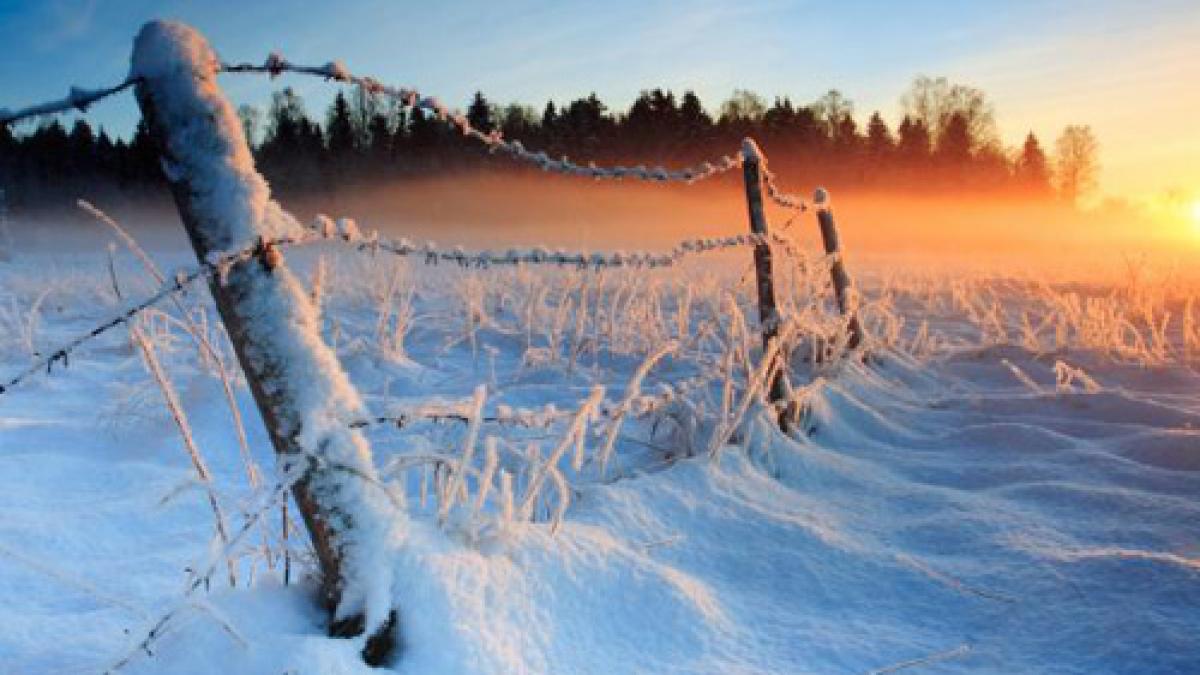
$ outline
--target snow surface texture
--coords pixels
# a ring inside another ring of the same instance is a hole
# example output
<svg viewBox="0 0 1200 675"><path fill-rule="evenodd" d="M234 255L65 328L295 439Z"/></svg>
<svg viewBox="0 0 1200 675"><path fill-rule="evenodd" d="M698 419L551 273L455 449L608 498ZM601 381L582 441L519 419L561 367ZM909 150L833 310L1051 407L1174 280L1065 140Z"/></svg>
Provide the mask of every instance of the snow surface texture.
<svg viewBox="0 0 1200 675"><path fill-rule="evenodd" d="M268 269L255 260L234 266L221 282L234 297L229 304L242 320L247 360L253 364L266 395L276 400L280 436L291 438L305 455L280 459L284 473L315 465L305 476L307 490L334 533L332 542L340 558L339 618L366 612L367 629L380 625L388 615L391 591L389 569L382 556L401 519L370 481L375 476L369 447L362 434L347 427L347 422L364 416L363 404L332 351L322 342L316 310L295 276L283 265ZM173 183L185 176L200 254L206 257L244 249L258 241L303 236L304 230L270 197L269 188L257 171L233 107L215 84L219 61L207 42L191 28L175 22L149 22L135 38L130 77L140 79L138 94L152 109L165 138L164 170Z"/></svg>
<svg viewBox="0 0 1200 675"><path fill-rule="evenodd" d="M423 480L381 478L413 514L403 545L392 539L388 551L404 647L397 673L627 672L862 673L912 662L912 672L1195 673L1200 666L1200 502L1200 378L1190 369L1199 343L1190 311L1121 289L1056 288L999 280L893 280L885 287L865 285L867 303L888 303L903 325L866 310L868 328L884 345L878 362L796 373L792 385L805 385L807 440L787 440L762 423L746 427L716 456L680 457L683 438L627 426L605 479L571 473L571 504L561 525L494 520L480 531L466 528L460 503L441 527L435 497L422 505ZM190 569L211 556L212 512L135 350L115 332L73 357L69 366L0 398L0 665L16 673L98 672L132 651L160 614L178 603ZM417 267L348 254L320 264L321 324L372 412L433 406L467 410L480 402L477 386L486 382L486 410L575 409L601 384L618 401L647 354L676 339L681 351L649 370L643 392L712 372L698 340L731 284L710 278L713 264L629 276ZM255 548L278 548L278 510L269 516L275 528L239 555L240 587L230 591L220 574L123 673L370 673L359 658L360 640L329 640L300 573L312 566L293 530L292 586L283 586L280 560ZM0 356L8 365L80 331L116 307L101 260L25 253L0 269ZM247 486L218 382L165 313L144 325L175 383L235 528L263 494ZM417 453L459 452L470 434L500 435L514 443L479 443L477 466L519 470L517 451L543 432L416 423L404 429L370 428L381 466ZM117 277L128 293L155 286L124 258ZM1167 307L1183 318L1162 334L1134 316L1142 307L1154 319ZM258 463L273 462L261 426L247 428ZM571 360L574 333L605 343ZM580 333L573 332L583 287L591 288ZM256 420L250 396L238 385L245 419ZM744 254L730 266L733 279L745 270ZM705 389L721 399L719 374ZM208 304L193 295L188 304L200 313Z"/></svg>

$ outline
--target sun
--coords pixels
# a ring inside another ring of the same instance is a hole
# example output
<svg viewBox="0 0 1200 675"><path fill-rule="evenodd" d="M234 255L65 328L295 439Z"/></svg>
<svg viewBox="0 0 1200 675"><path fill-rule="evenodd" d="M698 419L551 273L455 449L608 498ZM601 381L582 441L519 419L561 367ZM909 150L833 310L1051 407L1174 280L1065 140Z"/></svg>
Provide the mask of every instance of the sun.
<svg viewBox="0 0 1200 675"><path fill-rule="evenodd" d="M1191 204L1190 211L1190 215L1194 225L1200 228L1200 198Z"/></svg>

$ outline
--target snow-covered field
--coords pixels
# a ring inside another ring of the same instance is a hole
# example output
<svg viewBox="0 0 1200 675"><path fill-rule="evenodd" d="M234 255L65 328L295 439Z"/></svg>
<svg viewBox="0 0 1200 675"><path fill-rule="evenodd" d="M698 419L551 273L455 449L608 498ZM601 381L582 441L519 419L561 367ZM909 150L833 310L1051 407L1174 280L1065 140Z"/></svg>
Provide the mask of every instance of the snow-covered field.
<svg viewBox="0 0 1200 675"><path fill-rule="evenodd" d="M789 324L798 331L790 379L802 416L791 438L780 433L751 385L761 356L743 249L656 271L472 270L307 248L289 255L321 301L325 332L375 415L484 414L482 424L413 419L403 428L372 424L367 430L398 527L390 546L403 652L394 669L406 673L634 672L763 673L969 672L1200 673L1200 378L1192 368L1200 337L1182 289L1143 281L1106 287L860 269L872 357L806 363L814 334L838 334L818 260L783 273ZM187 331L209 335L231 373L234 362L203 289L197 285L179 307L167 301L136 323L145 350L118 327L0 398L0 673L85 673L114 667L129 673L371 673L358 656L361 640L329 640L311 596L312 557L294 509L290 537L283 537L270 447L244 382L230 381L246 437L245 452L216 366ZM103 252L71 254L27 251L0 268L0 376L22 369L32 358L120 310ZM213 507L144 353L152 354L174 389L234 544L219 545ZM131 255L116 252L116 279L126 301L156 288ZM168 268L189 262L179 251L155 256ZM640 396L622 404L648 362Z"/></svg>

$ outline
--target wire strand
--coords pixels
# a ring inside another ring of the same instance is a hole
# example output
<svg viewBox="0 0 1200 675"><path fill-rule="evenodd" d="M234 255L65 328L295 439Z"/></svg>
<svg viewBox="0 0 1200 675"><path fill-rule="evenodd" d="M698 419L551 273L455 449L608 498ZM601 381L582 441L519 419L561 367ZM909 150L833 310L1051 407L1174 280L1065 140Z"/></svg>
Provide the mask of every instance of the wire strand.
<svg viewBox="0 0 1200 675"><path fill-rule="evenodd" d="M220 65L219 72L267 74L273 79L285 72L320 77L357 86L372 95L382 95L408 108L419 108L433 113L437 118L454 126L464 135L480 142L491 152L499 152L539 167L544 171L599 180L618 180L628 178L649 182L690 184L715 177L740 167L745 159L741 153L732 153L693 166L672 170L660 166L648 167L644 165L601 167L590 161L585 165L573 161L565 156L555 160L543 151L530 151L520 140L506 140L498 129L488 132L476 129L465 115L444 105L438 98L423 96L415 89L387 85L372 77L354 75L339 61L332 61L322 66L304 66L290 63L277 52L272 52L263 64L241 63ZM128 89L141 81L141 77L130 77L115 86L93 90L71 86L66 97L16 110L0 109L0 125L6 125L32 118L74 110L85 112L93 104ZM772 172L763 171L763 180L769 200L782 208L804 211L808 208L804 200L780 189Z"/></svg>
<svg viewBox="0 0 1200 675"><path fill-rule="evenodd" d="M26 368L0 384L0 394L6 393L29 377L43 370L51 372L55 364L61 362L65 368L69 365L70 354L82 345L123 324L127 324L131 319L174 293L181 291L201 277L221 275L233 264L264 255L273 247L292 246L305 242L300 238L289 237L267 241L263 241L239 251L211 256L211 260L191 268L178 271L155 292L141 301L132 304L86 333L81 334L42 355Z"/></svg>
<svg viewBox="0 0 1200 675"><path fill-rule="evenodd" d="M415 89L387 85L372 77L352 74L340 61L332 61L323 66L305 66L290 63L277 52L272 52L263 64L240 63L236 64L222 64L221 71L231 73L250 73L267 74L274 78L285 72L314 76L358 86L368 93L386 97L407 108L417 108L431 112L439 119L457 127L462 134L483 143L490 151L505 153L515 158L538 166L546 171L596 179L618 179L629 178L651 182L670 182L693 183L720 175L742 166L742 156L736 152L686 168L670 170L660 166L648 167L644 165L601 167L592 162L582 165L567 158L553 159L545 151L530 151L518 140L506 140L498 130L487 132L474 128L465 115L444 105L438 98L423 96Z"/></svg>
<svg viewBox="0 0 1200 675"><path fill-rule="evenodd" d="M68 94L65 98L46 102L14 111L7 109L0 109L0 125L6 125L32 118L74 110L85 113L89 107L97 102L121 92L137 84L141 78L137 77L131 77L114 86L93 90L89 90L73 86L69 90Z"/></svg>
<svg viewBox="0 0 1200 675"><path fill-rule="evenodd" d="M406 238L394 239L383 236L377 229L362 234L353 220L344 218L335 221L326 216L318 216L309 230L315 235L329 241L347 243L362 251L383 251L403 257L421 257L426 264L450 263L465 267L485 268L494 266L549 265L582 269L618 268L649 269L673 267L689 256L738 248L773 244L781 247L790 255L798 255L798 246L789 238L777 232L764 235L752 233L712 238L691 238L680 241L665 253L609 251L571 251L541 247L521 249L514 248L501 253L484 250L471 252L461 246L444 247L430 241L420 245Z"/></svg>
<svg viewBox="0 0 1200 675"><path fill-rule="evenodd" d="M578 252L552 251L543 247L524 250L513 249L501 255L486 251L469 252L461 247L443 248L430 241L419 247L406 239L393 240L381 237L376 230L363 237L349 219L341 219L337 224L322 215L304 236L261 241L237 251L211 254L208 260L195 267L177 272L153 294L123 310L95 327L39 357L29 366L0 384L0 394L4 394L31 376L43 370L49 373L57 362L69 367L70 354L84 344L121 325L202 277L216 276L222 279L229 268L236 263L266 255L274 248L287 248L321 242L346 243L359 252L385 251L400 256L419 256L426 264L453 263L465 268L485 268L504 265L549 265L582 269L619 268L655 268L676 266L684 257L739 247L777 244L790 254L798 252L791 240L779 234L763 235L750 234L719 238L683 240L667 253Z"/></svg>

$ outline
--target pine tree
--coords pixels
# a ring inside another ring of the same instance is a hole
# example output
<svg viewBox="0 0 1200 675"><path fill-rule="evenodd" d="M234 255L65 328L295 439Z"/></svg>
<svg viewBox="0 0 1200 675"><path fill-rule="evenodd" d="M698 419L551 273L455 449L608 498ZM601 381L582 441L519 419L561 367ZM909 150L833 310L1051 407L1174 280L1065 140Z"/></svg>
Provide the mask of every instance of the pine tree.
<svg viewBox="0 0 1200 675"><path fill-rule="evenodd" d="M152 139L150 130L144 119L139 119L134 135L129 145L128 151L130 161L128 167L131 173L131 177L135 183L143 186L155 184L163 180L159 154L156 143Z"/></svg>
<svg viewBox="0 0 1200 675"><path fill-rule="evenodd" d="M438 166L441 159L437 155L440 139L437 120L422 108L414 108L411 113L408 127L407 144L414 158L416 165L422 168L429 168Z"/></svg>
<svg viewBox="0 0 1200 675"><path fill-rule="evenodd" d="M600 152L605 141L610 136L611 126L604 105L593 92L588 97L575 100L563 109L557 121L559 135L562 143L576 153L589 156L595 156Z"/></svg>
<svg viewBox="0 0 1200 675"><path fill-rule="evenodd" d="M1030 131L1025 140L1020 154L1017 158L1014 168L1015 179L1021 188L1031 194L1037 196L1047 195L1051 191L1049 167L1046 156L1033 132Z"/></svg>
<svg viewBox="0 0 1200 675"><path fill-rule="evenodd" d="M909 167L920 167L929 161L931 150L931 139L929 129L922 120L905 115L898 129L897 154Z"/></svg>
<svg viewBox="0 0 1200 675"><path fill-rule="evenodd" d="M472 127L487 134L496 128L495 116L493 107L487 100L479 90L474 95L473 99L467 110L467 118Z"/></svg>
<svg viewBox="0 0 1200 675"><path fill-rule="evenodd" d="M411 163L409 140L409 126L411 117L404 108L397 106L394 110L393 132L390 144L391 152L390 164L395 168L402 169L407 168Z"/></svg>
<svg viewBox="0 0 1200 675"><path fill-rule="evenodd" d="M289 87L272 95L272 101L266 117L266 130L258 152L264 173L271 179L273 186L282 190L307 190L318 186L321 176L319 168L325 153L319 126L307 117L302 98Z"/></svg>
<svg viewBox="0 0 1200 675"><path fill-rule="evenodd" d="M809 106L798 108L793 119L789 133L790 138L799 146L799 150L807 154L812 155L822 152L827 144L828 139L814 109Z"/></svg>
<svg viewBox="0 0 1200 675"><path fill-rule="evenodd" d="M119 169L119 159L115 145L105 130L101 127L95 143L95 152L97 172L109 180L114 181L117 177Z"/></svg>
<svg viewBox="0 0 1200 675"><path fill-rule="evenodd" d="M392 156L393 133L388 118L381 112L377 112L371 119L368 128L370 143L369 147L370 155L370 164L377 171L385 170L389 167Z"/></svg>
<svg viewBox="0 0 1200 675"><path fill-rule="evenodd" d="M868 123L866 144L868 153L872 158L879 159L889 156L895 148L895 142L890 131L880 113L876 111L871 116Z"/></svg>
<svg viewBox="0 0 1200 675"><path fill-rule="evenodd" d="M680 112L672 92L657 88L653 90L643 90L631 106L622 124L623 138L628 156L647 155L661 156L670 152L679 143L681 134L679 127Z"/></svg>
<svg viewBox="0 0 1200 675"><path fill-rule="evenodd" d="M847 159L857 154L862 144L862 139L858 132L857 124L850 113L845 113L834 127L833 139L835 148L841 155L841 159Z"/></svg>
<svg viewBox="0 0 1200 675"><path fill-rule="evenodd" d="M681 133L688 151L692 154L697 154L701 150L698 146L706 141L711 134L713 123L712 119L705 110L698 96L692 90L688 90L683 93L679 110L679 114Z"/></svg>
<svg viewBox="0 0 1200 675"><path fill-rule="evenodd" d="M355 131L351 117L349 105L343 93L340 90L328 112L325 133L327 140L327 146L332 159L336 163L346 163L355 153L357 144Z"/></svg>
<svg viewBox="0 0 1200 675"><path fill-rule="evenodd" d="M74 173L83 175L92 174L96 170L95 153L95 136L89 124L84 119L78 119L74 124L68 138L69 144L69 170Z"/></svg>
<svg viewBox="0 0 1200 675"><path fill-rule="evenodd" d="M553 100L547 102L542 114L539 134L544 150L548 152L554 152L560 147L559 138L559 117L558 112Z"/></svg>
<svg viewBox="0 0 1200 675"><path fill-rule="evenodd" d="M973 147L973 141L967 116L959 112L954 112L945 120L937 141L936 156L940 164L947 167L963 167L970 163Z"/></svg>
<svg viewBox="0 0 1200 675"><path fill-rule="evenodd" d="M765 139L782 140L788 135L794 122L796 112L790 99L786 97L781 98L776 97L773 105L763 115L761 125Z"/></svg>
<svg viewBox="0 0 1200 675"><path fill-rule="evenodd" d="M503 134L506 138L520 140L527 143L534 138L538 130L538 117L536 112L533 108L514 103L505 107L501 116L500 127Z"/></svg>

